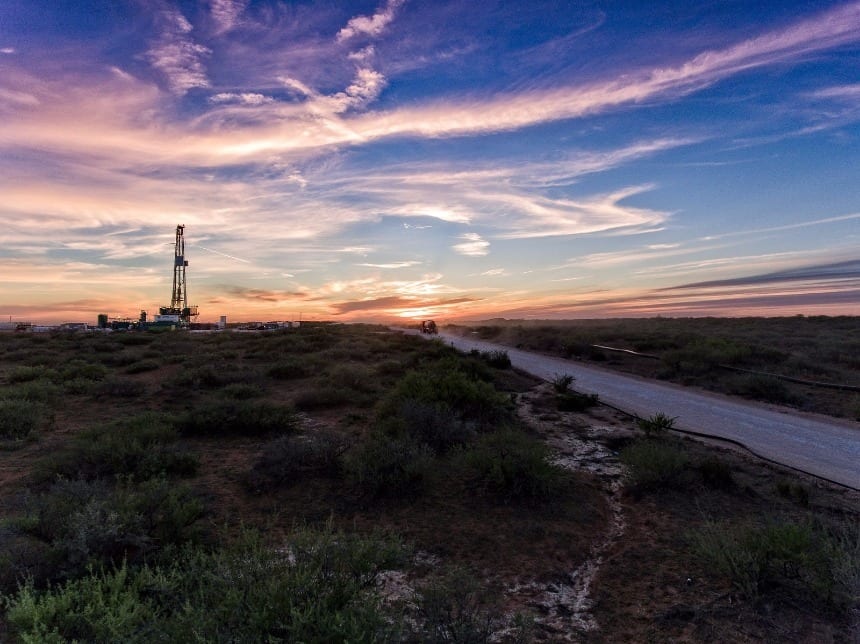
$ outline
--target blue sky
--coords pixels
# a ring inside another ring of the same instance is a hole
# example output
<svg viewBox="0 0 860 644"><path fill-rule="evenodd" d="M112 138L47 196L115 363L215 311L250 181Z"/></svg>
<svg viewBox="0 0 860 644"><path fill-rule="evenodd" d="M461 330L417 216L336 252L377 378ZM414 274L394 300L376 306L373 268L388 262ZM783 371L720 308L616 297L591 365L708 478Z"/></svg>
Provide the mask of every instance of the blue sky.
<svg viewBox="0 0 860 644"><path fill-rule="evenodd" d="M860 293L860 2L470 2L462 1L300 2L231 0L39 3L7 0L0 7L0 300L0 315L43 322L133 314L169 303L175 225L186 224L189 297L206 319L352 319L624 316L856 314Z"/></svg>

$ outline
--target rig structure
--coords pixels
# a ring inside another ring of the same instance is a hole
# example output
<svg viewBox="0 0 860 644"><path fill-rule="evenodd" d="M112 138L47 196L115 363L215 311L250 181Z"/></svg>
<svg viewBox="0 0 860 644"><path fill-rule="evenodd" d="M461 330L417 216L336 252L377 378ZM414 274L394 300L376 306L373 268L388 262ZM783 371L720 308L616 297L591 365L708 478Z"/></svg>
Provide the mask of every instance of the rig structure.
<svg viewBox="0 0 860 644"><path fill-rule="evenodd" d="M190 325L191 319L198 315L198 309L197 305L189 306L188 302L186 280L186 269L188 262L185 258L184 225L177 225L176 231L173 273L173 284L171 302L169 306L159 308L159 315L155 316L155 323L174 323L184 326Z"/></svg>

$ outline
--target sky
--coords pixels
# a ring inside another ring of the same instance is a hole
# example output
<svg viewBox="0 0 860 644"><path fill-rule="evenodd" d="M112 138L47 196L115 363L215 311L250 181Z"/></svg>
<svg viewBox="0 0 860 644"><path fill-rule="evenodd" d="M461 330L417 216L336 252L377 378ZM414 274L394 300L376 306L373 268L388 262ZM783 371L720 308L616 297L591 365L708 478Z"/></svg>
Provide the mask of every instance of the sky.
<svg viewBox="0 0 860 644"><path fill-rule="evenodd" d="M200 321L322 319L347 321L434 318L441 322L465 319L860 314L860 2L638 0L402 0L289 2L282 0L4 0L0 5L0 319L44 323L94 320L99 313L130 317L170 304L176 225L185 225L188 303L200 306Z"/></svg>

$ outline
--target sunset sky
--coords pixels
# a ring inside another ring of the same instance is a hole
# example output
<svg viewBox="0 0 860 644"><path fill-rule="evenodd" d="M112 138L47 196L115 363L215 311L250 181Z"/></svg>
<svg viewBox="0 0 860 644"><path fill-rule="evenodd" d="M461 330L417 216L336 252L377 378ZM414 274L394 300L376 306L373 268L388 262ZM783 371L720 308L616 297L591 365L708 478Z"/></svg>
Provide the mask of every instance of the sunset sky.
<svg viewBox="0 0 860 644"><path fill-rule="evenodd" d="M319 1L1 0L0 22L0 318L48 323L152 313L170 301L174 227L185 224L189 303L200 305L200 321L298 319L377 320L404 317L452 319L721 315L860 314L860 2L641 1L439 0Z"/></svg>

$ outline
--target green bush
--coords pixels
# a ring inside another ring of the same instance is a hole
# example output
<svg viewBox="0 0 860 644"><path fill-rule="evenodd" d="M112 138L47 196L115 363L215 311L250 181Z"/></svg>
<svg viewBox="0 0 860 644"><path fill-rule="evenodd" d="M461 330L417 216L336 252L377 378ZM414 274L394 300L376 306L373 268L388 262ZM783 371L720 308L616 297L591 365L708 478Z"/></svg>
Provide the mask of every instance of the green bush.
<svg viewBox="0 0 860 644"><path fill-rule="evenodd" d="M706 458L699 462L697 467L704 483L708 487L718 489L729 489L734 487L735 483L730 465L724 461L716 458Z"/></svg>
<svg viewBox="0 0 860 644"><path fill-rule="evenodd" d="M49 546L53 578L73 577L82 573L88 565L102 563L118 563L125 558L137 557L170 543L180 543L196 538L198 534L196 522L202 515L203 505L185 488L161 478L135 484L124 480L114 487L102 480L58 480L43 493L27 498L25 516L17 521L18 528L36 537Z"/></svg>
<svg viewBox="0 0 860 644"><path fill-rule="evenodd" d="M637 419L637 424L647 437L660 437L666 435L674 426L677 417L670 417L662 412L659 412L646 419L641 418Z"/></svg>
<svg viewBox="0 0 860 644"><path fill-rule="evenodd" d="M413 497L421 495L431 471L432 455L429 449L408 437L392 438L381 433L374 433L369 438L346 455L344 461L344 468L350 480L363 492L372 496Z"/></svg>
<svg viewBox="0 0 860 644"><path fill-rule="evenodd" d="M734 586L749 599L754 600L779 589L800 599L812 599L842 610L849 608L860 602L860 537L857 528L839 530L834 534L807 522L773 521L764 525L708 522L704 527L691 535L691 542L695 553L718 572L730 578Z"/></svg>
<svg viewBox="0 0 860 644"><path fill-rule="evenodd" d="M575 379L574 376L567 374L555 374L555 375L551 382L554 389L557 394L564 394L568 393Z"/></svg>
<svg viewBox="0 0 860 644"><path fill-rule="evenodd" d="M146 480L163 474L181 476L193 476L196 472L200 461L195 455L177 446L178 432L169 419L154 413L146 413L125 420L85 430L76 435L68 448L48 457L45 467L46 472L53 477L79 478L87 480L124 476L136 481Z"/></svg>
<svg viewBox="0 0 860 644"><path fill-rule="evenodd" d="M8 379L10 383L20 383L43 379L53 379L57 377L59 372L41 365L31 367L27 366L17 367L10 372Z"/></svg>
<svg viewBox="0 0 860 644"><path fill-rule="evenodd" d="M678 486L681 482L682 475L688 468L689 460L685 452L675 445L661 441L649 440L637 440L624 448L620 454L621 463L626 467L626 474L628 485L638 491L654 490Z"/></svg>
<svg viewBox="0 0 860 644"><path fill-rule="evenodd" d="M145 384L139 381L125 378L111 378L103 381L94 386L92 390L93 394L97 397L118 398L133 398L141 396L146 392L147 388Z"/></svg>
<svg viewBox="0 0 860 644"><path fill-rule="evenodd" d="M203 641L208 642L357 642L390 641L397 624L385 618L373 584L380 570L403 565L405 550L391 539L347 535L329 530L295 533L282 548L272 549L253 536L246 536L238 545L211 553L198 548L181 548L164 565L133 568L123 563L109 570L92 569L86 577L39 592L30 582L5 600L8 622L14 635L23 641L56 642L68 641L177 642Z"/></svg>
<svg viewBox="0 0 860 644"><path fill-rule="evenodd" d="M500 369L510 369L512 365L507 351L501 350L494 350L492 351L484 351L480 352L481 359L487 364L492 367Z"/></svg>
<svg viewBox="0 0 860 644"><path fill-rule="evenodd" d="M580 412L590 408L598 404L598 394L582 394L577 392L569 391L562 394L557 394L556 399L557 407L559 411L568 412Z"/></svg>
<svg viewBox="0 0 860 644"><path fill-rule="evenodd" d="M460 369L461 365L460 359L446 359L420 371L411 371L400 380L381 404L380 411L381 417L395 417L404 401L414 401L433 405L440 404L447 406L464 421L473 422L480 428L487 428L510 417L510 399L497 391L491 384L471 378Z"/></svg>
<svg viewBox="0 0 860 644"><path fill-rule="evenodd" d="M564 470L549 461L549 451L543 443L517 429L507 428L494 432L481 435L474 446L462 453L461 458L473 488L481 492L506 499L525 499L545 501L553 497L559 490Z"/></svg>
<svg viewBox="0 0 860 644"><path fill-rule="evenodd" d="M181 434L189 436L206 436L235 435L256 436L274 433L282 433L294 431L298 425L298 419L291 407L262 402L236 401L221 401L199 406L186 413L177 425Z"/></svg>
<svg viewBox="0 0 860 644"><path fill-rule="evenodd" d="M267 371L267 375L278 380L287 380L304 378L310 376L311 372L307 364L307 361L293 358L281 361L271 366Z"/></svg>
<svg viewBox="0 0 860 644"><path fill-rule="evenodd" d="M186 366L174 377L164 382L164 387L169 388L177 387L199 389L219 389L229 385L238 383L253 384L260 378L256 371L245 369L236 369L234 365L228 363L212 364L207 364L195 367Z"/></svg>
<svg viewBox="0 0 860 644"><path fill-rule="evenodd" d="M352 404L368 405L371 399L364 399L347 390L329 385L323 382L318 382L313 388L302 390L295 398L295 407L302 411L314 411L332 409Z"/></svg>
<svg viewBox="0 0 860 644"><path fill-rule="evenodd" d="M4 398L9 399L25 400L31 402L38 403L53 404L57 402L63 392L61 387L46 379L36 380L8 386L4 388L2 394Z"/></svg>
<svg viewBox="0 0 860 644"><path fill-rule="evenodd" d="M412 601L417 606L421 621L418 634L421 642L440 644L447 642L454 642L466 644L482 644L490 642L494 632L503 622L503 614L498 600L483 589L474 575L461 568L456 568L433 578L421 587L413 594Z"/></svg>
<svg viewBox="0 0 860 644"><path fill-rule="evenodd" d="M159 369L161 365L156 360L146 359L145 360L141 360L128 365L124 371L128 374L136 374Z"/></svg>
<svg viewBox="0 0 860 644"><path fill-rule="evenodd" d="M759 375L749 375L738 378L730 384L730 392L735 394L754 399L779 404L796 404L798 401L787 385L782 381L772 377Z"/></svg>
<svg viewBox="0 0 860 644"><path fill-rule="evenodd" d="M267 489L291 484L306 476L337 474L340 468L340 456L345 450L347 443L346 438L331 432L318 432L314 434L299 436L282 436L270 442L264 446L248 477L248 485L255 490Z"/></svg>
<svg viewBox="0 0 860 644"><path fill-rule="evenodd" d="M69 383L84 381L99 381L104 379L108 373L108 369L101 364L93 363L89 363L82 360L72 360L63 367L59 372L58 380L68 387Z"/></svg>
<svg viewBox="0 0 860 644"><path fill-rule="evenodd" d="M49 417L46 407L41 403L18 399L6 400L0 399L0 440L9 441L17 441L27 438L43 426Z"/></svg>
<svg viewBox="0 0 860 644"><path fill-rule="evenodd" d="M397 418L393 424L394 428L402 428L406 434L410 436L419 443L426 445L436 454L442 454L454 447L464 445L471 441L476 434L473 424L467 423L459 418L448 405L441 403L434 404L408 399L402 402L398 411Z"/></svg>
<svg viewBox="0 0 860 644"><path fill-rule="evenodd" d="M221 392L224 396L238 400L246 400L262 396L264 392L263 388L259 385L255 385L243 383L234 383L224 387Z"/></svg>

